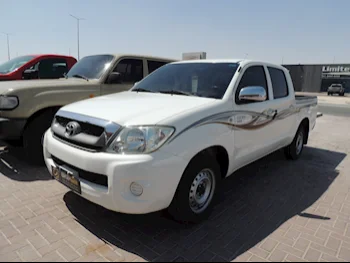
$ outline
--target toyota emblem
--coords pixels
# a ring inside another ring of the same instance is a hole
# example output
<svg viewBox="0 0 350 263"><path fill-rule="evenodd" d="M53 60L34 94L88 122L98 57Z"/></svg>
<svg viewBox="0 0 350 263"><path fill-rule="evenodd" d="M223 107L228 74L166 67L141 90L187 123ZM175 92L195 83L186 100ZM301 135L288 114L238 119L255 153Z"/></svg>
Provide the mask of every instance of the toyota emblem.
<svg viewBox="0 0 350 263"><path fill-rule="evenodd" d="M79 133L80 133L80 124L74 121L70 122L66 125L65 131L65 135L67 138L75 135Z"/></svg>

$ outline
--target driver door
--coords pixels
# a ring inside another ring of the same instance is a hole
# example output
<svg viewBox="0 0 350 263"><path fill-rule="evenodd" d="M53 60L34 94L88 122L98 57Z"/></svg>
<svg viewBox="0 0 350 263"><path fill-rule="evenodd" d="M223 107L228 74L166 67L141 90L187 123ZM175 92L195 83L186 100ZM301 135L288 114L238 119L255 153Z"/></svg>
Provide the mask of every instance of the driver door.
<svg viewBox="0 0 350 263"><path fill-rule="evenodd" d="M259 125L259 123L265 123L266 118L263 116L270 115L269 110L273 108L272 90L268 80L268 75L265 66L261 65L249 65L242 71L242 77L238 83L238 85L234 92L234 100L235 124L251 123L253 119L258 118L254 123L244 126L233 131L234 148L233 157L235 167L242 167L260 158L270 151L273 144L274 136L278 130L274 122L269 122L265 125ZM258 86L262 87L266 90L267 100L261 102L257 101L240 101L239 96L240 90L244 87Z"/></svg>
<svg viewBox="0 0 350 263"><path fill-rule="evenodd" d="M120 92L129 90L133 87L135 83L143 79L144 75L144 63L143 59L133 58L124 58L116 63L116 65L112 71L112 73L119 73L120 77L118 80L114 79L113 81L109 81L107 77L106 83L102 84L102 88L101 89L102 95L106 95Z"/></svg>

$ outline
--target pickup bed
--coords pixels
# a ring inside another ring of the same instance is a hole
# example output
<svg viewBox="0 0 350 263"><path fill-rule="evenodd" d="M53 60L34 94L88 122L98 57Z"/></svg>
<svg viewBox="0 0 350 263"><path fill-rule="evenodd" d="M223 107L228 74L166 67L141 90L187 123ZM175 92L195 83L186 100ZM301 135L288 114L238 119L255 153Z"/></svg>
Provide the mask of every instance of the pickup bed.
<svg viewBox="0 0 350 263"><path fill-rule="evenodd" d="M114 94L70 104L63 107L56 113L50 129L45 133L43 147L45 162L49 171L54 178L81 196L110 210L132 214L144 214L164 209L168 209L175 219L188 222L199 222L209 215L223 179L231 175L238 169L279 149L283 149L288 160L296 160L301 156L311 130L315 127L317 115L317 97L295 96L292 80L287 69L281 66L258 61L242 60L195 60L170 63L160 68L142 80L130 90Z"/></svg>

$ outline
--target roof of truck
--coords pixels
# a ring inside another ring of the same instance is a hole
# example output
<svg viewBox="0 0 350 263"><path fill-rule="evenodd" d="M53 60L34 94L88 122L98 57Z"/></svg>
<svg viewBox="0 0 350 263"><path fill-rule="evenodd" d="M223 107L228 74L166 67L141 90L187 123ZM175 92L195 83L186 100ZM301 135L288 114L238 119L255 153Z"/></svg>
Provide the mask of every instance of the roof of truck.
<svg viewBox="0 0 350 263"><path fill-rule="evenodd" d="M265 61L254 60L244 59L199 59L197 60L185 60L174 62L172 64L191 63L237 63L243 66L250 63L255 63L259 64L275 66L281 68L283 68L283 66L279 64L276 64Z"/></svg>
<svg viewBox="0 0 350 263"><path fill-rule="evenodd" d="M47 53L49 54L29 54L27 55L36 57L47 56L51 56L66 57L73 57L73 56L58 54L53 54Z"/></svg>
<svg viewBox="0 0 350 263"><path fill-rule="evenodd" d="M165 57L155 56L145 55L141 54L123 53L101 53L99 54L92 54L84 56L84 57L95 56L99 56L106 55L118 57L140 57L148 59L160 60L165 61L169 61L173 62L178 61L177 59Z"/></svg>
<svg viewBox="0 0 350 263"><path fill-rule="evenodd" d="M196 59L192 60L183 60L175 62L176 64L185 63L239 63L248 60L240 59Z"/></svg>

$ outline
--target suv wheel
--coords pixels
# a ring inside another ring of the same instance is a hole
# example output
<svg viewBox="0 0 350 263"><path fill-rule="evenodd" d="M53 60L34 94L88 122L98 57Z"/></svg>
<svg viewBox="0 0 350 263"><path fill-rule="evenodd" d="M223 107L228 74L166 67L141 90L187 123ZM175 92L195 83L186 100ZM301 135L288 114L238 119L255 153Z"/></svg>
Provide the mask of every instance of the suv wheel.
<svg viewBox="0 0 350 263"><path fill-rule="evenodd" d="M23 144L26 155L30 163L40 165L44 163L43 151L42 140L45 133L50 127L52 120L54 116L55 112L49 110L42 113L38 116L29 122L24 131L23 138Z"/></svg>
<svg viewBox="0 0 350 263"><path fill-rule="evenodd" d="M187 223L198 223L208 218L211 212L218 188L219 188L221 179L221 174L219 165L214 157L207 153L199 155L192 160L186 169L179 184L173 200L169 208L169 212L175 220Z"/></svg>
<svg viewBox="0 0 350 263"><path fill-rule="evenodd" d="M291 144L285 148L285 154L287 158L287 159L296 160L300 157L303 151L304 147L304 141L306 134L306 130L303 125L301 125L298 130Z"/></svg>

